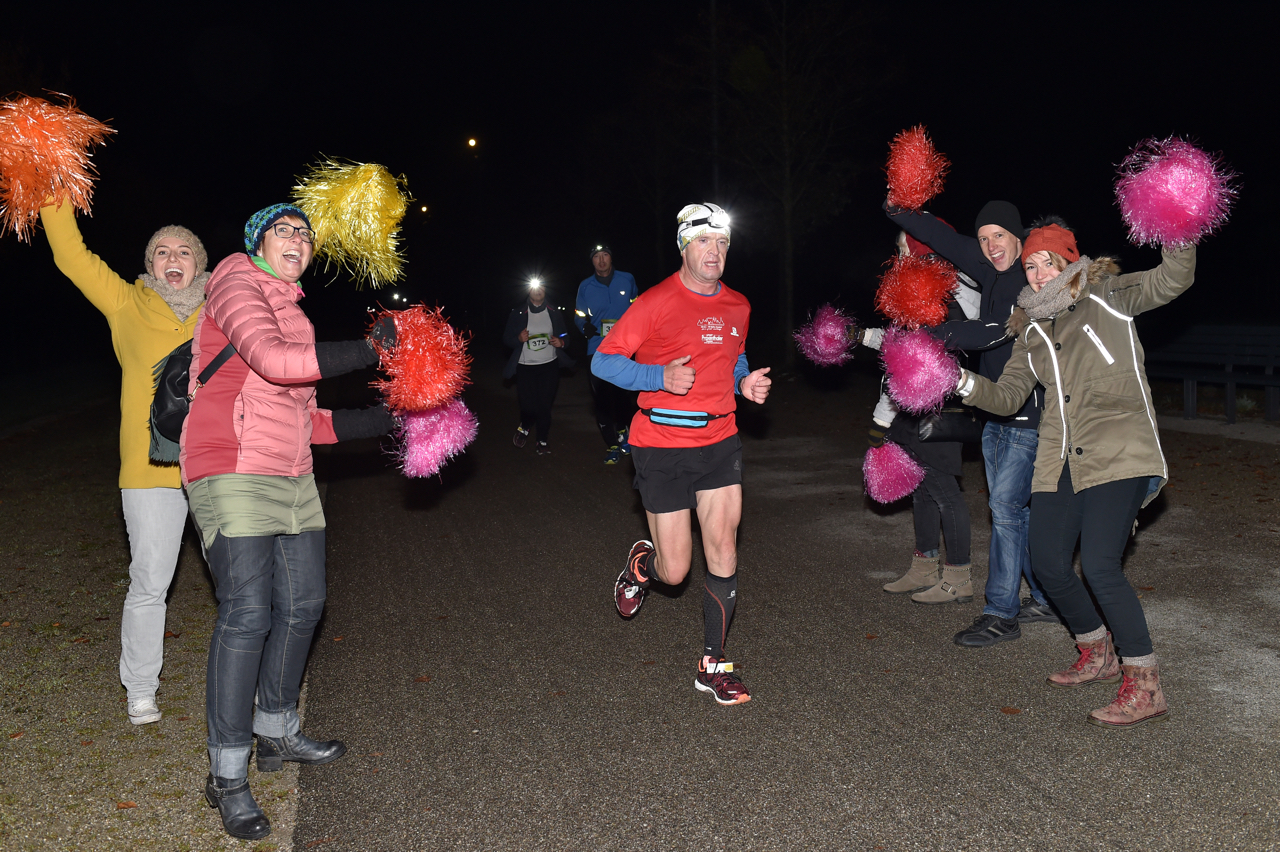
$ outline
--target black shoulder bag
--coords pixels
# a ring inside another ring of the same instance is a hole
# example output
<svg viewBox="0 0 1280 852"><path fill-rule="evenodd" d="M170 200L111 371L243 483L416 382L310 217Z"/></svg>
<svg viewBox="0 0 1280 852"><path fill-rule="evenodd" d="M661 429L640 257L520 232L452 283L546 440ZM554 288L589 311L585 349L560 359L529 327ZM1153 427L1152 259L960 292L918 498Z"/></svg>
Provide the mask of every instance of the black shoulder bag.
<svg viewBox="0 0 1280 852"><path fill-rule="evenodd" d="M192 341L188 340L177 347L154 366L155 391L150 411L151 441L149 455L154 462L173 463L178 461L180 439L182 427L196 393L237 350L229 342L215 358L198 375L196 385L188 392L190 367L192 358Z"/></svg>

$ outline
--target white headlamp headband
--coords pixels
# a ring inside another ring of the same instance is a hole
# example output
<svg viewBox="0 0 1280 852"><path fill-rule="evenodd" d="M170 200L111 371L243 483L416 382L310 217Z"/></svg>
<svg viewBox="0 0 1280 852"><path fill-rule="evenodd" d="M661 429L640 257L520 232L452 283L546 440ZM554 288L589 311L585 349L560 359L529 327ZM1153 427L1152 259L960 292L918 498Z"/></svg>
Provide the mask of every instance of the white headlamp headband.
<svg viewBox="0 0 1280 852"><path fill-rule="evenodd" d="M678 214L677 238L678 248L681 252L695 238L707 233L722 234L731 239L730 215L716 204L688 204Z"/></svg>

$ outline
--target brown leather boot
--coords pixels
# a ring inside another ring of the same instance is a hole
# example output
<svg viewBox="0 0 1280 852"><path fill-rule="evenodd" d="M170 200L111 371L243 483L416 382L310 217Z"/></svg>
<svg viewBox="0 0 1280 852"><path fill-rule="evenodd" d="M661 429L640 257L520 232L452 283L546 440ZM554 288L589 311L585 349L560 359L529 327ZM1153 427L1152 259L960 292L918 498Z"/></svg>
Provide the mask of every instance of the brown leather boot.
<svg viewBox="0 0 1280 852"><path fill-rule="evenodd" d="M1120 663L1115 651L1109 631L1104 638L1090 642L1078 642L1077 647L1080 653L1079 659L1068 669L1051 674L1046 680L1049 685L1059 688L1072 688L1094 683L1114 683L1121 680Z"/></svg>
<svg viewBox="0 0 1280 852"><path fill-rule="evenodd" d="M960 603L971 602L973 598L971 579L971 563L957 566L944 565L940 582L927 590L910 596L913 602L933 605L954 602Z"/></svg>
<svg viewBox="0 0 1280 852"><path fill-rule="evenodd" d="M1133 727L1144 722L1163 719L1170 713L1160 683L1158 665L1146 666L1135 666L1121 664L1123 681L1116 698L1108 706L1091 712L1088 718L1090 723L1107 728L1120 729Z"/></svg>
<svg viewBox="0 0 1280 852"><path fill-rule="evenodd" d="M905 594L925 590L938 583L941 578L940 573L938 556L930 557L914 555L912 561L911 567L905 575L897 580L882 587L886 593L895 594Z"/></svg>

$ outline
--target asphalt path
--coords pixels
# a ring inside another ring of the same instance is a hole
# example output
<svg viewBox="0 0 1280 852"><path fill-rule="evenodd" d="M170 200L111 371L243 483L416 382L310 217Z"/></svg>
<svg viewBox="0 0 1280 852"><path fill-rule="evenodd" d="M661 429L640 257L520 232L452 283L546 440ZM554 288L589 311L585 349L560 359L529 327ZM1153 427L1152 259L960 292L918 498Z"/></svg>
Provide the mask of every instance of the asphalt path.
<svg viewBox="0 0 1280 852"><path fill-rule="evenodd" d="M347 741L347 757L325 767L303 767L293 849L338 850L1264 849L1280 843L1276 685L1280 666L1275 447L1200 435L1165 434L1175 485L1142 516L1125 565L1146 606L1172 709L1171 719L1121 733L1085 725L1086 713L1113 698L1114 687L1052 690L1043 678L1076 658L1070 637L1061 625L1026 625L1020 640L984 650L959 649L949 638L981 612L981 603L924 607L879 590L908 567L912 543L911 506L878 507L862 495L860 465L875 381L855 371L819 385L803 377L779 376L768 404L743 416L745 508L740 535L739 601L727 651L754 697L745 705L722 708L692 686L701 643L701 553L686 587L653 593L630 623L613 610L612 585L631 543L647 534L629 463L604 467L581 369L561 384L548 457L512 446L516 394L493 379L499 365L484 362L465 398L483 424L476 444L434 480L408 480L388 468L371 441L340 445L326 453L329 601L308 670L307 733ZM975 586L984 582L989 527L980 462L970 455L964 480L974 527ZM1212 461L1230 466L1232 485L1196 484L1196 471Z"/></svg>

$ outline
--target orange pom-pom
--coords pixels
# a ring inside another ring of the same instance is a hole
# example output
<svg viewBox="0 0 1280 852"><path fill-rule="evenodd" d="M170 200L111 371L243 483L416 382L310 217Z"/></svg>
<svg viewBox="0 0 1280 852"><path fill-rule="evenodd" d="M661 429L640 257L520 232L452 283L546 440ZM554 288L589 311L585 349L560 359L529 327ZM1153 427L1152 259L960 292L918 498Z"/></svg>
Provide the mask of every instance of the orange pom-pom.
<svg viewBox="0 0 1280 852"><path fill-rule="evenodd" d="M941 258L900 255L889 262L876 295L876 308L896 325L912 330L924 326L934 326L946 320L948 313L947 304L955 290L957 277L954 267Z"/></svg>
<svg viewBox="0 0 1280 852"><path fill-rule="evenodd" d="M466 350L466 337L452 328L444 319L440 309L429 309L424 305L416 305L404 310L394 311L385 310L373 316L373 323L384 317L392 317L396 326L396 345L389 349L378 343L374 344L381 359L381 368L391 379L372 382L382 394L389 408L395 412L414 412L439 407L460 393L468 382L467 375L471 359Z"/></svg>
<svg viewBox="0 0 1280 852"><path fill-rule="evenodd" d="M888 203L893 206L913 210L917 210L942 191L945 176L950 166L949 160L937 152L927 134L923 124L897 134L890 146L890 152L886 166L889 188Z"/></svg>
<svg viewBox="0 0 1280 852"><path fill-rule="evenodd" d="M72 99L67 98L64 106L37 98L23 97L0 103L0 235L12 229L22 241L28 241L40 208L51 197L59 204L68 200L80 211L89 213L95 172L89 152L115 130L77 110Z"/></svg>

